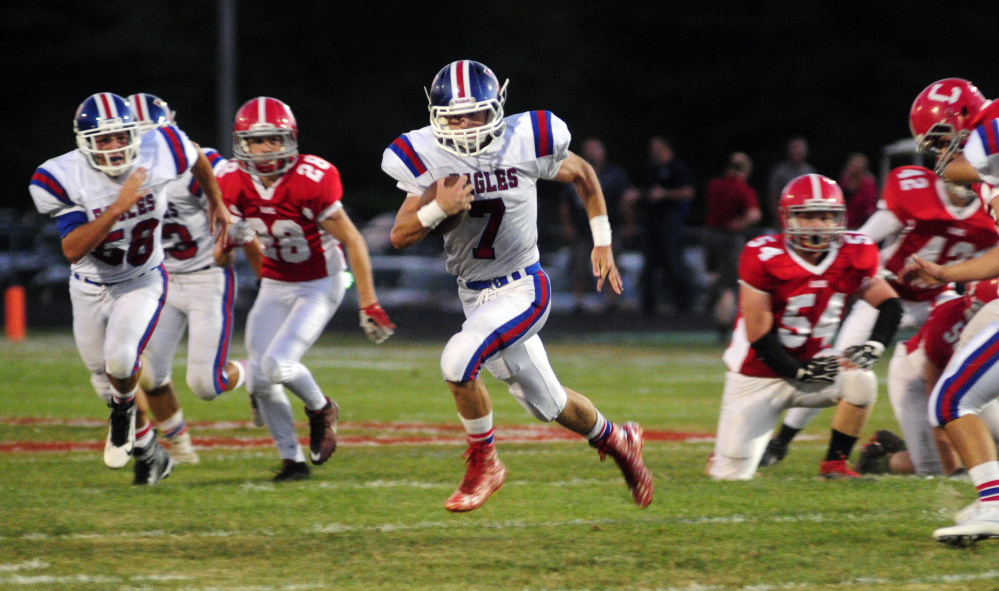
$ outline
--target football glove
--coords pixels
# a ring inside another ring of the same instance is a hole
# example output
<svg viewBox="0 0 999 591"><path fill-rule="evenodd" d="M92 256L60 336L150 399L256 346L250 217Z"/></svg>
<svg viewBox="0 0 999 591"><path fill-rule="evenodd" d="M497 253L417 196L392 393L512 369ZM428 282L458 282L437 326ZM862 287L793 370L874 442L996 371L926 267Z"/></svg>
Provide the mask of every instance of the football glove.
<svg viewBox="0 0 999 591"><path fill-rule="evenodd" d="M885 347L882 343L875 341L868 341L863 344L849 347L844 352L844 356L862 370L867 370L871 368L879 358Z"/></svg>
<svg viewBox="0 0 999 591"><path fill-rule="evenodd" d="M244 246L253 240L256 235L256 233L244 219L230 225L227 231L225 247L223 249L223 253L227 253L238 247Z"/></svg>
<svg viewBox="0 0 999 591"><path fill-rule="evenodd" d="M837 357L829 355L811 358L797 372L796 379L804 382L830 384L834 382L839 370L839 361Z"/></svg>
<svg viewBox="0 0 999 591"><path fill-rule="evenodd" d="M393 334L396 327L379 304L375 303L359 311L360 317L360 325L364 330L370 340L377 344L380 344Z"/></svg>

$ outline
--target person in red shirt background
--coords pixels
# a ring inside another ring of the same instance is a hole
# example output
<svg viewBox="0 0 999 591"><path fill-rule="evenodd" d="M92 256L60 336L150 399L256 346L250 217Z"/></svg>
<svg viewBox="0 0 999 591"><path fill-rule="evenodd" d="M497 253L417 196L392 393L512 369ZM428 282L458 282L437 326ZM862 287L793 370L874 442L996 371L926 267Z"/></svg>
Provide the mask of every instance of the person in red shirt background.
<svg viewBox="0 0 999 591"><path fill-rule="evenodd" d="M745 229L761 219L757 193L747 182L752 170L752 161L745 153L736 152L731 154L725 168L723 176L712 179L708 184L705 195L707 207L704 236L708 259L708 266L716 276L712 289L711 298L712 318L718 330L721 341L727 341L729 332L733 325L737 309L738 273L737 269L739 254L745 243Z"/></svg>
<svg viewBox="0 0 999 591"><path fill-rule="evenodd" d="M869 169L869 160L864 154L857 152L849 155L840 174L839 184L843 192L847 207L846 220L848 230L857 230L869 219L877 209L878 197L878 189L874 177Z"/></svg>

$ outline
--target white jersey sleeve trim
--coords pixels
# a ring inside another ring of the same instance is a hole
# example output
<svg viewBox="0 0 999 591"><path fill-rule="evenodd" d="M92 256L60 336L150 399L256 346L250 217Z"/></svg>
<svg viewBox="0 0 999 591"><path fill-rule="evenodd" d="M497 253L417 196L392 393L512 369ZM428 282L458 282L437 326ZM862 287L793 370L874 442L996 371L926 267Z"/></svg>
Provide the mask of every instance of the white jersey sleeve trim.
<svg viewBox="0 0 999 591"><path fill-rule="evenodd" d="M337 212L343 209L343 205L341 201L337 201L322 211L316 218L316 222L320 223L329 218Z"/></svg>

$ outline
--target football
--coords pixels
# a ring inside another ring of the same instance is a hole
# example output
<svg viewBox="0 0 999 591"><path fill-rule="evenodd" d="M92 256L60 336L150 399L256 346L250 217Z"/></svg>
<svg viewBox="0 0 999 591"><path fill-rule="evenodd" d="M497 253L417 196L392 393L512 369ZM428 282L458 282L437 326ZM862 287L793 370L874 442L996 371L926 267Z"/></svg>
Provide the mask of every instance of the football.
<svg viewBox="0 0 999 591"><path fill-rule="evenodd" d="M442 236L452 231L463 221L467 214L467 210L450 216L441 221L429 234L435 236ZM436 198L437 185L435 181L429 188L424 191L419 201L418 208L423 206L429 203ZM459 179L461 175L451 174L445 177L444 184L448 187L453 186Z"/></svg>

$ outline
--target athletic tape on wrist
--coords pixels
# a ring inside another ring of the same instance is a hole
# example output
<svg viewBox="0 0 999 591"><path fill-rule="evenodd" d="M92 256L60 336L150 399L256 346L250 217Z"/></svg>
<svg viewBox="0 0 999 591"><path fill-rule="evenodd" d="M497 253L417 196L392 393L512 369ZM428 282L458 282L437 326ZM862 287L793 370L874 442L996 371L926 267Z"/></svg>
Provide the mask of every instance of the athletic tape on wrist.
<svg viewBox="0 0 999 591"><path fill-rule="evenodd" d="M434 228L441 222L448 217L445 211L437 204L436 199L421 207L417 212L417 216L422 225L426 228Z"/></svg>
<svg viewBox="0 0 999 591"><path fill-rule="evenodd" d="M609 223L609 219L607 215L599 215L589 220L594 246L611 246L611 228Z"/></svg>

